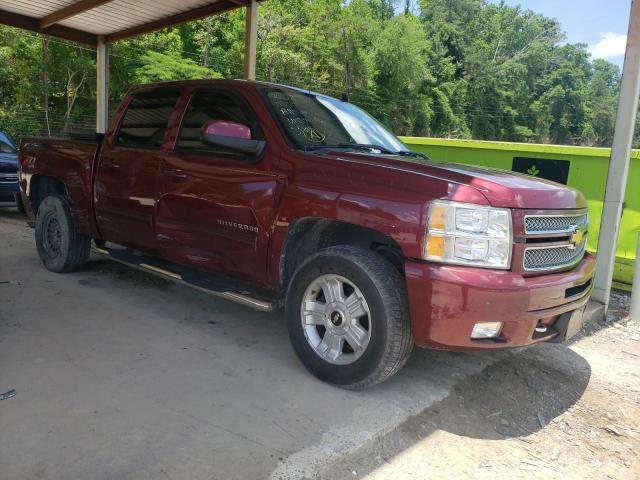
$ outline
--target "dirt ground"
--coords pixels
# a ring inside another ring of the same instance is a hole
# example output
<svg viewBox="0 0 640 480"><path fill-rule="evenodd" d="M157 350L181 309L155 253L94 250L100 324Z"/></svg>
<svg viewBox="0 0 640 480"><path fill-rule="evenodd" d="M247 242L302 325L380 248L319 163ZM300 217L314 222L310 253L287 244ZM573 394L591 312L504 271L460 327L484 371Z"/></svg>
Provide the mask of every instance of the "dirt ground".
<svg viewBox="0 0 640 480"><path fill-rule="evenodd" d="M628 295L616 291L606 324L589 326L572 344L569 351L550 345L538 345L510 355L457 385L449 397L404 422L398 429L382 438L370 448L324 472L318 477L325 479L443 479L462 478L485 479L503 478L516 479L640 479L640 324L627 319Z"/></svg>

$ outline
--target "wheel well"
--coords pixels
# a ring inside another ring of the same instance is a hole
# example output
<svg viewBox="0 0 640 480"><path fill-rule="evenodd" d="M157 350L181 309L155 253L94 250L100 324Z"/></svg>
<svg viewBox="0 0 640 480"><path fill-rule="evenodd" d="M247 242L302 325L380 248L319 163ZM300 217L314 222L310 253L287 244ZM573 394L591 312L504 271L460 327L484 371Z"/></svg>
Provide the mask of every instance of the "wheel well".
<svg viewBox="0 0 640 480"><path fill-rule="evenodd" d="M53 177L45 176L34 176L31 181L30 196L30 200L35 214L37 214L38 208L40 204L47 196L54 195L62 195L67 196L66 186L59 180Z"/></svg>
<svg viewBox="0 0 640 480"><path fill-rule="evenodd" d="M280 263L280 286L285 289L298 266L308 257L318 251L331 246L344 245L356 246L374 251L388 260L404 277L404 256L400 247L392 238L378 231L369 228L340 221L314 218L302 218L291 224L283 245Z"/></svg>

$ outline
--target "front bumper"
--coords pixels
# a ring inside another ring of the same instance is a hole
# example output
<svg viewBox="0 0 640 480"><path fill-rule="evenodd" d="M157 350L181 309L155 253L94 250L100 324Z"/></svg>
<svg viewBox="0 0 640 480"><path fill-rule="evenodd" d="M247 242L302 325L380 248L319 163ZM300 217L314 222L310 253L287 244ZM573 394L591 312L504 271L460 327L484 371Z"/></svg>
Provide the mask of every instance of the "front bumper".
<svg viewBox="0 0 640 480"><path fill-rule="evenodd" d="M425 347L458 350L513 348L564 337L562 315L582 308L587 302L591 293L596 259L588 252L582 262L571 271L530 277L525 277L515 272L443 265L414 261L406 261L405 268L414 340L417 345ZM470 336L474 325L479 322L497 322L505 322L499 338L488 340L472 340ZM546 334L536 333L536 326L548 326Z"/></svg>
<svg viewBox="0 0 640 480"><path fill-rule="evenodd" d="M19 191L19 187L17 182L0 182L0 206L15 205L16 200L15 198Z"/></svg>

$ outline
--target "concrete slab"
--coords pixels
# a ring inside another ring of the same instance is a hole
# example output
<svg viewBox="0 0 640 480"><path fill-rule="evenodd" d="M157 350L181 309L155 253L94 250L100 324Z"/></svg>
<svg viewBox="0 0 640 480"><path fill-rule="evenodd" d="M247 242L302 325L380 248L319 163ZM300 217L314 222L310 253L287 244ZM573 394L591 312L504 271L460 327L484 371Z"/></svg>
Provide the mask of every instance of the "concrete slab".
<svg viewBox="0 0 640 480"><path fill-rule="evenodd" d="M594 300L590 300L587 304L585 310L583 319L585 324L589 324L602 322L605 318L606 312L605 305L601 303Z"/></svg>
<svg viewBox="0 0 640 480"><path fill-rule="evenodd" d="M16 479L209 479L300 478L378 438L434 402L446 397L455 383L500 358L502 354L463 354L416 350L406 368L390 382L364 392L349 392L321 383L304 370L290 346L282 314L262 314L106 261L95 261L83 272L59 276L43 269L34 247L33 233L15 213L0 210L0 393L15 387L18 395L0 403L0 462L3 478Z"/></svg>

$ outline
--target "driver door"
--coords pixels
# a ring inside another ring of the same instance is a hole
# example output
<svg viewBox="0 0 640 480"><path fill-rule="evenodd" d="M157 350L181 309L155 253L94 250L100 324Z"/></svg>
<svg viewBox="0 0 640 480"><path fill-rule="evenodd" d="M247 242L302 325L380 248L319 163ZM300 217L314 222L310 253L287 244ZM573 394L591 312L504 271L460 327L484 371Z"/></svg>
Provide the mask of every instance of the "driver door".
<svg viewBox="0 0 640 480"><path fill-rule="evenodd" d="M201 134L204 126L213 121L240 123L250 128L252 139L265 140L257 116L238 91L230 88L216 87L195 90L186 109L174 152L165 157L160 174L160 194L156 218L156 226L158 243L164 257L185 265L238 278L259 282L265 280L268 241L274 213L275 200L282 186L278 181L271 152L268 143L259 156L252 157L222 146L214 146L203 142Z"/></svg>

